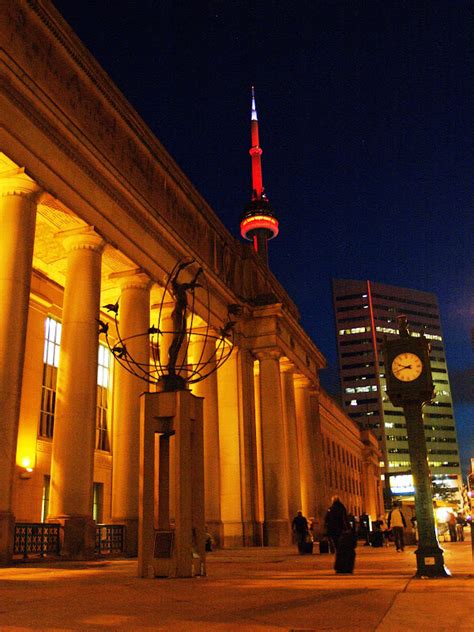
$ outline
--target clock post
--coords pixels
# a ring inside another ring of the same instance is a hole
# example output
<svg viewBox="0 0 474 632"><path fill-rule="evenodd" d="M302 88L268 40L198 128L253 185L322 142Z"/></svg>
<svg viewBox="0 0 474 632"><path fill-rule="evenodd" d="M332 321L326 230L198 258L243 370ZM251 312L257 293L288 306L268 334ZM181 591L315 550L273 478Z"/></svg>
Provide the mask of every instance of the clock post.
<svg viewBox="0 0 474 632"><path fill-rule="evenodd" d="M406 317L399 317L399 339L384 339L383 352L387 392L391 402L394 406L403 408L406 424L412 476L415 490L415 507L418 531L418 547L416 551L417 565L416 576L441 577L450 576L449 572L444 565L443 550L439 545L436 534L433 507L431 483L422 411L423 405L433 399L434 392L429 355L429 343L423 335L416 338L409 334Z"/></svg>

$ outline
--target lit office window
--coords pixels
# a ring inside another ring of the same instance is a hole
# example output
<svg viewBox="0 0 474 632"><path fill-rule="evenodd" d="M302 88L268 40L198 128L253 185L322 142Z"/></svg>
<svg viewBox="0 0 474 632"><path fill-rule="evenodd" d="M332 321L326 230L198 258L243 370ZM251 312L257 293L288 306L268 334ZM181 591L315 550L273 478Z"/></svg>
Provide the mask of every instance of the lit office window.
<svg viewBox="0 0 474 632"><path fill-rule="evenodd" d="M59 359L61 335L61 323L53 318L47 317L45 323L45 341L44 345L42 390L39 434L41 437L52 438L54 427L54 421L56 394L57 370Z"/></svg>
<svg viewBox="0 0 474 632"><path fill-rule="evenodd" d="M96 443L95 448L99 450L110 451L109 442L107 418L110 375L110 352L106 346L100 344L98 352L98 367L97 390L96 428Z"/></svg>

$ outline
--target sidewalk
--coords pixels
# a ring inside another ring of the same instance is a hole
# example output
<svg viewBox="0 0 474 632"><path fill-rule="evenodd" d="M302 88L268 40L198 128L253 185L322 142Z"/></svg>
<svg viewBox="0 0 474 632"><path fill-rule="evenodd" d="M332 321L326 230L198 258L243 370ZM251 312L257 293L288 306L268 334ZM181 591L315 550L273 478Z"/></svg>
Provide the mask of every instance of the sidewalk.
<svg viewBox="0 0 474 632"><path fill-rule="evenodd" d="M446 564L454 576L444 579L412 579L417 567L413 547L398 555L393 547L378 549L359 545L354 576L334 575L332 555L298 556L295 548L269 548L216 551L209 554L207 560L207 577L191 579L140 579L136 577L136 560L104 560L92 562L24 564L9 568L0 568L0 632L48 631L61 632L76 630L109 631L122 630L141 631L309 632L323 630L406 632L474 631L474 570L470 542L444 544Z"/></svg>

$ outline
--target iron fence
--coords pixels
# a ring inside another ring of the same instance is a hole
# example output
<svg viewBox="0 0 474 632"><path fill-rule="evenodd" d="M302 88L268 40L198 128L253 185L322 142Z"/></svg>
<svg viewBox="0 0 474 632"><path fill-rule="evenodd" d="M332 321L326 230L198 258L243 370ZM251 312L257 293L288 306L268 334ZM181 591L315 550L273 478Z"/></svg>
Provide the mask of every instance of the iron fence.
<svg viewBox="0 0 474 632"><path fill-rule="evenodd" d="M96 543L95 552L101 554L124 553L124 540L125 526L123 525L109 524L98 524L96 527Z"/></svg>
<svg viewBox="0 0 474 632"><path fill-rule="evenodd" d="M14 555L23 555L23 559L33 555L38 555L43 558L46 555L59 555L60 551L60 524L38 523L15 523L14 550Z"/></svg>

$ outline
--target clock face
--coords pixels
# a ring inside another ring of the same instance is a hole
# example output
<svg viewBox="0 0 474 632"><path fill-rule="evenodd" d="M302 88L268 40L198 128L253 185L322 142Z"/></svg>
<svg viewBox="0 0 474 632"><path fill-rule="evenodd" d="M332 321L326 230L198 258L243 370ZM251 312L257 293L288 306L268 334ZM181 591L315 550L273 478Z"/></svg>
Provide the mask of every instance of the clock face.
<svg viewBox="0 0 474 632"><path fill-rule="evenodd" d="M397 379L403 382L410 382L415 380L419 377L423 370L423 364L420 358L416 354L409 352L405 352L397 355L393 360L391 368L393 376Z"/></svg>

